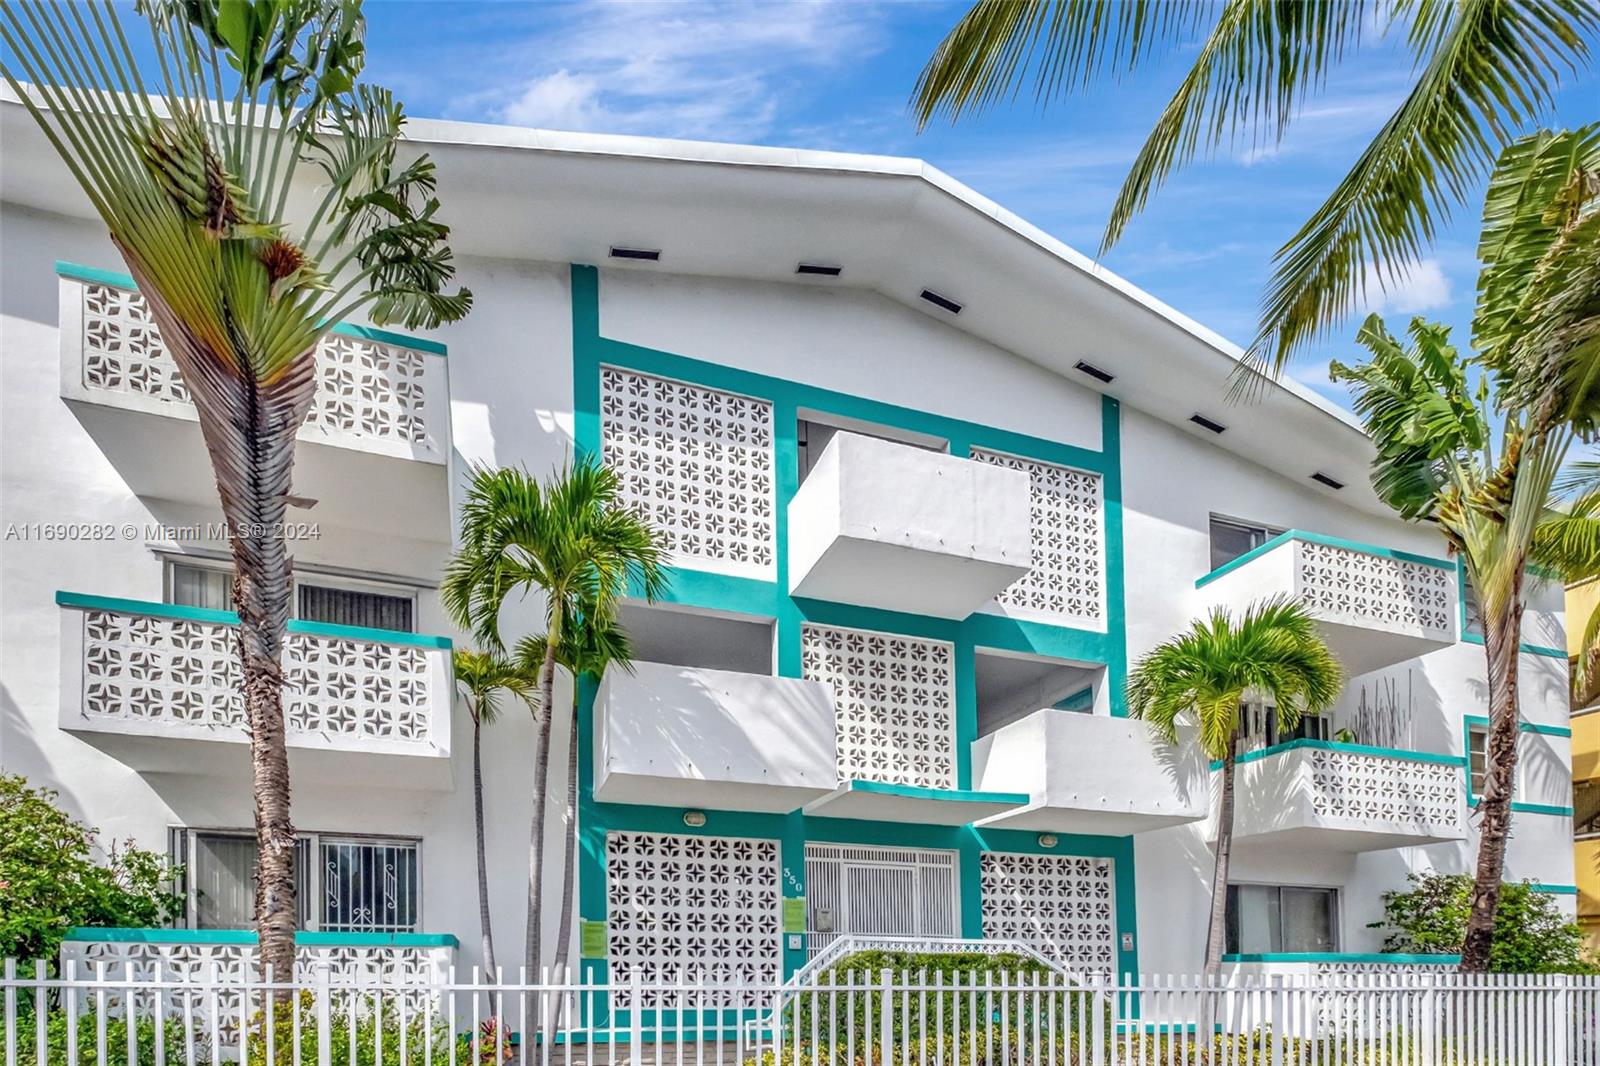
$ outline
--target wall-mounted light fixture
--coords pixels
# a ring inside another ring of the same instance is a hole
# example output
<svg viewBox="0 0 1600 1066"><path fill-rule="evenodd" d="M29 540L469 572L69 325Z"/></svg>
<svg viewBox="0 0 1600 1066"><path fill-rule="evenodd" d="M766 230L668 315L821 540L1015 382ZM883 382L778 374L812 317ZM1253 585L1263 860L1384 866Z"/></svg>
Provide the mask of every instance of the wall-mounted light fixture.
<svg viewBox="0 0 1600 1066"><path fill-rule="evenodd" d="M684 811L682 819L684 825L690 828L700 828L705 826L707 821L706 815L703 811L695 810Z"/></svg>
<svg viewBox="0 0 1600 1066"><path fill-rule="evenodd" d="M1043 833L1038 836L1037 841L1040 847L1045 848L1054 848L1058 843L1058 839L1055 834L1047 833Z"/></svg>

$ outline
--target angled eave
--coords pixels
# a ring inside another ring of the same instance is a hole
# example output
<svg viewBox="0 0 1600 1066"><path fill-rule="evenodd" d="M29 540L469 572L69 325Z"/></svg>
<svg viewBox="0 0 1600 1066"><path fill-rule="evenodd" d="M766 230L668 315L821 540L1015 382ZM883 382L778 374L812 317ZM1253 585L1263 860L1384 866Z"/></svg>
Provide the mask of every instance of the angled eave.
<svg viewBox="0 0 1600 1066"><path fill-rule="evenodd" d="M917 159L541 130L433 120L413 120L407 128L412 141L435 157L458 255L606 264L609 246L620 243L663 249L661 263L621 268L869 289L1172 424L1177 430L1280 473L1292 482L1374 514L1387 514L1366 479L1373 448L1351 415L1317 393L1288 378L1266 386L1252 402L1229 404L1229 382L1243 355L1240 348L944 173ZM0 90L0 191L7 202L84 217L90 212L10 89ZM842 264L839 279L796 278L795 265L805 259ZM936 309L917 297L927 287L965 305L958 317ZM1071 369L1082 358L1117 377L1104 387ZM1216 436L1187 421L1198 410L1228 425ZM1336 492L1309 480L1319 470L1346 485Z"/></svg>

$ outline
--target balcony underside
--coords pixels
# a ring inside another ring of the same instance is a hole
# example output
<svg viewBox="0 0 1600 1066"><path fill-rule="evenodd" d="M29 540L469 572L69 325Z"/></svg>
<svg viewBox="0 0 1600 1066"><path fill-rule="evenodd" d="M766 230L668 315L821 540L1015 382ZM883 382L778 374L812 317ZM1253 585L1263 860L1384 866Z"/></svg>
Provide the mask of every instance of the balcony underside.
<svg viewBox="0 0 1600 1066"><path fill-rule="evenodd" d="M450 756L437 754L403 754L323 745L309 746L290 738L288 748L291 779L335 786L355 786L417 791L450 791L454 786ZM67 731L140 773L212 776L241 781L249 780L250 752L248 741L242 736L226 739L204 739L131 733L67 726Z"/></svg>
<svg viewBox="0 0 1600 1066"><path fill-rule="evenodd" d="M447 470L441 463L320 442L303 436L297 441L292 488L294 495L317 501L309 510L290 508L287 522L311 522L435 542L449 542L451 534ZM139 496L214 512L218 506L215 480L197 420L79 400L67 400L70 408L132 491Z"/></svg>
<svg viewBox="0 0 1600 1066"><path fill-rule="evenodd" d="M1199 821L1204 817L1203 813L1178 810L1166 813L1131 810L1098 809L1055 805L1048 801L1027 804L985 819L979 824L986 828L1019 830L1033 832L1071 833L1095 835L1126 836Z"/></svg>
<svg viewBox="0 0 1600 1066"><path fill-rule="evenodd" d="M1301 824L1276 828L1235 830L1234 841L1240 848L1304 848L1336 853L1360 853L1410 847L1419 847L1459 840L1460 836L1428 835L1395 827L1340 827Z"/></svg>
<svg viewBox="0 0 1600 1066"><path fill-rule="evenodd" d="M959 826L979 821L1028 803L1027 794L934 789L856 780L805 806L807 816L930 825Z"/></svg>
<svg viewBox="0 0 1600 1066"><path fill-rule="evenodd" d="M1319 619L1318 629L1331 650L1344 667L1347 676L1355 677L1402 663L1450 646L1449 642L1358 625L1345 624Z"/></svg>
<svg viewBox="0 0 1600 1066"><path fill-rule="evenodd" d="M830 793L827 789L686 778L679 776L656 776L611 772L595 787L594 796L598 802L609 803L770 813L788 813Z"/></svg>

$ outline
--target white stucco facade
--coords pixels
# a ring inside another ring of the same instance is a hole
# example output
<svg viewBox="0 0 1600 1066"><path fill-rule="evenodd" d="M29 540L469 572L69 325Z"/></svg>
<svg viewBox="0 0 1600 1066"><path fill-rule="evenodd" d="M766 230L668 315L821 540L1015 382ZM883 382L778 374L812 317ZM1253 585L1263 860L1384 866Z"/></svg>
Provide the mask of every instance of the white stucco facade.
<svg viewBox="0 0 1600 1066"><path fill-rule="evenodd" d="M1321 607L1330 642L1354 668L1324 735L1247 762L1233 879L1238 885L1331 890L1331 955L1376 952L1381 898L1413 872L1471 869L1470 731L1485 705L1483 650L1466 631L1457 567L1429 530L1387 516L1363 477L1370 448L1347 417L1289 386L1248 407L1224 402L1237 350L937 172L907 161L417 123L416 136L435 154L472 316L425 339L354 332L346 378L325 378L326 422L301 434L293 518L311 527L292 547L301 582L410 601L410 631L324 629L308 618L304 732L294 739L294 821L325 848L351 842L405 850L415 892L388 930L458 937L457 965L479 962L468 715L449 695L448 647L464 647L436 595L462 489L474 464L520 465L540 475L585 452L619 467L631 503L663 531L675 568L666 601L627 607L640 668L557 692L580 728L578 917L604 935L582 965L614 975L663 972L720 949L667 944L736 927L747 977L794 971L816 937L846 930L851 905L806 903L808 878L853 876L890 857L949 882L950 914L901 909L908 928L862 932L1027 936L1063 963L1087 968L1193 972L1200 965L1211 875L1211 774L1189 742L1171 750L1124 713L1127 666L1213 605L1307 590L1312 561L1365 598ZM151 338L129 341L125 268L9 97L0 107L8 149L0 163L0 530L0 767L48 787L106 836L165 851L197 833L249 829L251 806L241 738L222 693L187 703L195 641L225 642L226 618L179 599L173 568L226 559L195 424L148 385ZM1521 656L1524 742L1507 876L1537 880L1572 910L1570 760L1560 587L1534 587ZM491 896L501 960L521 960L534 724L511 704L483 738ZM556 714L545 884L554 941L569 715ZM1211 578L1214 518L1295 534ZM741 899L714 897L699 923L658 900L673 878L743 885ZM501 620L507 640L538 630L538 601L512 602ZM623 263L607 255L613 243L662 249L660 263ZM1427 788L1428 815L1366 801ZM809 260L843 263L837 279L794 274ZM918 298L923 287L964 303L958 316ZM1193 412L1229 423L1219 436L1188 421ZM1080 359L1114 376L1107 384L1074 369Z"/></svg>

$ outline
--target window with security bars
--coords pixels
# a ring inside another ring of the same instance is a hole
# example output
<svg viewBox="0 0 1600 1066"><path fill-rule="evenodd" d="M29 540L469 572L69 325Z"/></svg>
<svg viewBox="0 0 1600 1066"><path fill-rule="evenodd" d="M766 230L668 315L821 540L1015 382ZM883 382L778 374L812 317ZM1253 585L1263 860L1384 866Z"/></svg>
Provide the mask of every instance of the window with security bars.
<svg viewBox="0 0 1600 1066"><path fill-rule="evenodd" d="M807 844L805 855L808 946L813 956L843 935L950 938L960 935L956 853L945 851L848 845Z"/></svg>
<svg viewBox="0 0 1600 1066"><path fill-rule="evenodd" d="M303 929L333 932L416 932L420 925L420 878L419 847L416 841L379 838L336 837L304 833L297 838L295 856L298 903L297 923ZM202 929L251 928L254 921L256 846L253 834L239 830L209 831L174 829L172 836L173 862L186 873L187 927Z"/></svg>

